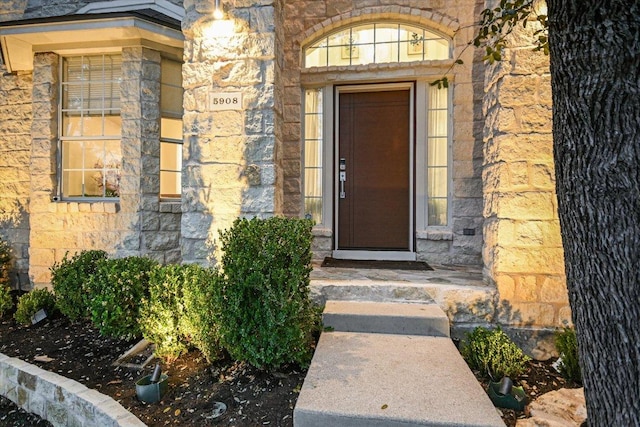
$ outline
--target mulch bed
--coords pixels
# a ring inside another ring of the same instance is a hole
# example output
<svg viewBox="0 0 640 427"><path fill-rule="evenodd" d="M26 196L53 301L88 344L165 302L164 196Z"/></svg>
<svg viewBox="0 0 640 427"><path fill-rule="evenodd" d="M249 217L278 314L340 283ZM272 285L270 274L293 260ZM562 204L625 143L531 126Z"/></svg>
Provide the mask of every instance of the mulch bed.
<svg viewBox="0 0 640 427"><path fill-rule="evenodd" d="M529 361L527 368L524 374L514 380L514 385L522 386L529 402L546 393L563 388L577 388L583 385L567 380L560 375L552 365L556 359L551 359L546 361ZM517 411L509 409L498 408L506 425L510 427L515 426L518 419L529 418L528 407L523 411ZM489 385L489 380L478 372L474 372L478 380L486 391Z"/></svg>
<svg viewBox="0 0 640 427"><path fill-rule="evenodd" d="M37 325L26 327L16 325L10 312L0 319L0 353L15 357L77 381L110 396L149 426L184 425L211 426L293 426L293 411L306 371L296 366L287 366L278 372L268 373L228 359L209 364L198 351L191 351L170 365L163 365L163 372L169 375L169 390L162 400L155 404L145 404L138 400L135 391L135 381L143 376L152 374L154 361L143 370L112 366L113 362L138 341L103 338L88 322L72 323L61 317L46 320ZM547 392L566 387L572 388L581 386L567 381L551 366L553 360L543 362L531 361L525 374L515 380L516 385L522 385L530 401ZM50 426L47 422L18 409L6 399L0 398L0 426ZM501 409L503 419L508 426L515 426L518 419L527 417L528 413ZM213 404L219 400L227 405L227 412L218 418L213 418ZM486 389L488 382L476 371L476 376ZM49 362L36 362L36 356L48 356Z"/></svg>
<svg viewBox="0 0 640 427"><path fill-rule="evenodd" d="M135 380L152 373L155 361L141 371L112 366L112 362L138 341L105 339L87 322L70 323L66 318L49 319L35 326L25 327L17 326L9 314L0 319L0 352L21 359L45 369L75 380L110 396L149 426L182 425L213 426L254 426L258 425L279 426L293 426L293 409L306 372L296 366L287 366L278 372L268 373L228 359L209 364L198 351L189 352L170 365L163 365L163 372L169 376L169 390L160 402L153 404L145 404L138 400L135 391ZM26 420L10 422L8 416L20 416L5 400L0 405L0 425L48 425ZM227 412L218 418L213 418L213 403L219 401L227 405ZM38 362L34 358L45 355L52 359L48 362Z"/></svg>

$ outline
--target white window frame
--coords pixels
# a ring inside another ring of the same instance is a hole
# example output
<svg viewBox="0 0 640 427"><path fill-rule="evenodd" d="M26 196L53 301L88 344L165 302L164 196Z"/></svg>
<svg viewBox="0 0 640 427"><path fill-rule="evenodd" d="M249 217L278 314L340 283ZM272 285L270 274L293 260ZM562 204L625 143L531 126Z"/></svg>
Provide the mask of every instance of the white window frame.
<svg viewBox="0 0 640 427"><path fill-rule="evenodd" d="M453 48L450 37L437 30L416 23L398 20L385 20L377 19L349 24L316 38L304 46L302 57L303 67L317 67L321 68L339 66L359 66L371 64L392 63L408 63L429 60L445 60L451 58ZM398 25L397 31L400 35L402 25L423 32L418 41L421 45L422 52L416 54L408 52L408 44L414 44L409 40L401 40L399 36L395 41L376 41L377 25L387 26L392 25ZM425 44L431 40L442 40L449 43L447 58L429 58ZM397 59L389 61L380 61L376 59L376 47L382 45L397 45ZM354 29L373 25L373 41L365 43L355 40ZM323 65L312 65L308 63L308 53L309 49L325 49L326 58ZM353 61L359 57L359 49L366 46L374 46L373 61L368 62ZM342 54L341 58L348 61L348 63L330 63L330 56L329 49L342 49L347 55ZM329 45L329 41L333 36L348 31L350 36L341 43ZM403 58L401 54L406 43L407 45L407 59ZM436 37L427 38L427 32ZM410 58L409 55L416 55Z"/></svg>
<svg viewBox="0 0 640 427"><path fill-rule="evenodd" d="M69 136L63 135L64 125L63 113L64 85L69 80L65 80L64 69L64 63L70 58L104 56L108 56L116 54L121 57L121 50L115 52L111 51L95 54L79 54L64 56L60 59L58 72L59 80L58 113L58 128L57 133L58 138L56 162L57 176L57 194L53 200L57 200L79 202L118 202L120 199L120 193L116 196L106 196L106 185L102 196L97 197L77 196L68 197L64 196L63 179L64 170L63 165L63 157L64 159L63 146L65 141L78 141L82 142L97 141L118 141L121 147L122 135L122 121L120 121L120 133L116 135L84 136ZM120 162L118 175L121 175L122 159L122 152L120 152ZM118 116L122 119L121 106L118 110ZM103 165L103 170L107 170L106 165ZM118 186L120 186L120 180L118 177ZM92 168L82 168L82 170L90 169ZM104 107L102 110L104 116ZM105 175L103 171L103 180Z"/></svg>
<svg viewBox="0 0 640 427"><path fill-rule="evenodd" d="M183 138L181 139L170 138L163 135L162 128L162 124L161 120L164 118L169 118L180 119L180 123L182 124L183 116L183 100L181 100L181 111L164 111L162 107L162 99L160 99L160 124L159 135L160 153L159 158L160 166L159 173L160 187L159 196L161 201L180 201L182 194L182 186L178 189L179 193L171 196L162 194L162 172L181 173L184 168L183 160L184 147ZM162 144L174 144L180 146L180 170L166 169L162 169ZM170 61L182 64L181 62L173 59L165 58L160 61ZM160 77L161 93L162 98L162 90L163 80L162 75ZM167 84L167 86L174 87L179 87L177 86ZM161 74L164 70L161 63ZM182 84L179 89L183 89Z"/></svg>
<svg viewBox="0 0 640 427"><path fill-rule="evenodd" d="M428 209L427 160L428 138L428 119L430 82L422 80L417 82L416 89L417 93L416 106L416 209L416 232L432 230L450 230L452 226L453 175L453 85L449 85L447 95L448 99L447 120L447 225L428 225Z"/></svg>

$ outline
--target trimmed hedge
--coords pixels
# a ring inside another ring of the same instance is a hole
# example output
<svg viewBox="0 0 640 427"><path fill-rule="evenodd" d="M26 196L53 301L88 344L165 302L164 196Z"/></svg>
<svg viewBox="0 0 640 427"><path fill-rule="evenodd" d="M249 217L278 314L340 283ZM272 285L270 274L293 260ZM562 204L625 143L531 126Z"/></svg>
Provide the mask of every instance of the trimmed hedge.
<svg viewBox="0 0 640 427"><path fill-rule="evenodd" d="M293 362L305 365L310 362L311 354L312 333L317 323L318 319L309 297L309 277L311 270L312 221L308 220L276 217L268 219L237 219L231 229L221 233L223 277L223 286L216 288L218 305L225 308L220 312L220 334L223 345L233 357L262 369L271 369Z"/></svg>
<svg viewBox="0 0 640 427"><path fill-rule="evenodd" d="M217 304L215 304L213 288L219 283L217 271L203 268L197 265L166 265L152 269L149 279L149 295L142 305L140 313L140 322L143 336L156 344L156 355L168 362L175 360L191 346L197 346L209 361L213 360L219 352Z"/></svg>
<svg viewBox="0 0 640 427"><path fill-rule="evenodd" d="M67 253L60 263L54 263L50 270L52 274L51 282L54 291L57 297L57 306L61 313L66 316L72 321L79 319L86 319L90 318L91 314L89 306L90 302L90 296L88 286L89 279L96 271L99 263L107 259L107 252L100 250L86 250L74 255L69 258Z"/></svg>
<svg viewBox="0 0 640 427"><path fill-rule="evenodd" d="M98 262L96 271L90 278L88 284L90 295L90 300L89 304L92 322L99 330L102 335L120 338L133 338L141 335L139 320L139 314L142 301L148 297L149 273L158 264L150 258L133 256L119 259L109 259Z"/></svg>

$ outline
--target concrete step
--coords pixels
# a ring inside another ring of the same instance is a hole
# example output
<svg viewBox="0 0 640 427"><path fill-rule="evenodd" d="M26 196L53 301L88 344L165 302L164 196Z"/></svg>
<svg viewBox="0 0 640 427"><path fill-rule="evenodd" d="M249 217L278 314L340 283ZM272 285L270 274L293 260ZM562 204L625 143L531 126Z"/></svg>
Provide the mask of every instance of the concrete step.
<svg viewBox="0 0 640 427"><path fill-rule="evenodd" d="M343 301L327 301L323 315L323 322L325 327L329 327L336 331L414 335L449 337L449 322L447 316L436 304L414 303L383 302Z"/></svg>
<svg viewBox="0 0 640 427"><path fill-rule="evenodd" d="M336 332L323 332L294 410L294 427L361 427L458 426L505 426L494 407L449 338L387 334Z"/></svg>
<svg viewBox="0 0 640 427"><path fill-rule="evenodd" d="M311 296L318 304L324 304L328 301L404 302L427 303L435 303L446 312L450 320L456 324L478 324L491 322L496 311L497 291L494 287L481 285L478 280L470 280L468 285L459 277L455 282L451 279L437 279L442 282L430 281L419 277L415 282L405 281L365 279L352 279L346 278L332 279L324 278L312 278L310 285Z"/></svg>

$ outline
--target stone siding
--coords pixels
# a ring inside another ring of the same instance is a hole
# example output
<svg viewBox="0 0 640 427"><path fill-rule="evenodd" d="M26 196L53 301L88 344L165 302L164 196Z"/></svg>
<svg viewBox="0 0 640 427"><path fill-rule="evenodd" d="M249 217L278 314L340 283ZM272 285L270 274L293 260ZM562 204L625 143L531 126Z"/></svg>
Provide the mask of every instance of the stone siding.
<svg viewBox="0 0 640 427"><path fill-rule="evenodd" d="M275 2L266 0L237 0L233 9L226 11L232 19L217 21L212 18L213 2L208 0L185 0L186 15L183 25L185 40L183 83L185 91L184 120L186 162L183 171L182 257L186 262L208 264L216 261L218 231L228 229L237 217L266 217L282 213L282 185L279 176L279 130L275 128L279 92L275 86L277 70L275 63L276 34L275 29ZM210 110L208 94L212 93L239 92L243 95L241 109Z"/></svg>
<svg viewBox="0 0 640 427"><path fill-rule="evenodd" d="M139 228L139 246L131 245L119 248L119 255L144 255L154 259L160 263L177 263L181 262L180 237L181 207L179 202L161 202L159 197L160 189L160 93L161 57L159 52L149 49L136 47L123 49L122 114L122 138L123 160L122 180L123 184L120 198L122 211L132 213L127 220L131 226L124 231L132 241Z"/></svg>
<svg viewBox="0 0 640 427"><path fill-rule="evenodd" d="M19 272L27 272L29 268L29 206L30 178L29 168L31 153L32 96L33 82L31 73L23 73L7 74L4 66L0 65L0 118L0 178L0 236L11 245L14 259L14 269Z"/></svg>
<svg viewBox="0 0 640 427"><path fill-rule="evenodd" d="M31 282L37 286L48 286L50 279L49 267L68 252L73 253L85 249L104 249L113 256L146 255L164 263L181 262L180 239L181 204L159 201L159 97L160 53L147 49L127 48L123 50L124 63L122 101L122 145L123 159L121 195L119 202L56 202L57 171L58 65L61 58L51 53L34 55L34 72L3 73L0 80L0 158L0 233L12 246L16 260L15 269L20 272L29 272ZM14 0L0 4L0 21L36 18L71 14L92 2L69 0ZM177 5L183 5L180 0L170 0Z"/></svg>
<svg viewBox="0 0 640 427"><path fill-rule="evenodd" d="M482 132L483 124L482 109L484 66L472 49L465 49L472 36L472 27L484 2L473 0L443 1L439 0L366 0L293 0L285 2L283 92L284 114L283 133L284 213L290 216L300 216L302 207L302 156L301 136L302 87L345 82L376 82L410 80L427 76L435 81L447 73L453 83L453 160L452 220L447 232L435 232L419 231L416 237L418 258L435 264L454 263L481 265L482 239ZM421 64L378 64L350 67L330 67L322 71L301 70L303 45L320 35L347 24L372 19L393 20L417 23L454 36L454 58L461 57L465 64L448 70L449 65L438 67ZM331 230L316 230L313 249L316 260L329 255L331 250ZM463 235L463 229L472 229L475 235Z"/></svg>
<svg viewBox="0 0 640 427"><path fill-rule="evenodd" d="M546 327L552 328L570 324L571 320L565 281L563 253L557 208L551 127L551 91L548 58L541 53L532 51L532 45L508 50L502 63L490 69L486 77L487 94L485 100L486 121L484 154L485 160L483 173L485 202L484 211L485 221L484 225L485 245L484 252L485 272L492 284L496 284L500 297L500 306L497 316L498 322L504 325L535 328ZM530 33L520 34L519 40L534 40Z"/></svg>
<svg viewBox="0 0 640 427"><path fill-rule="evenodd" d="M88 388L82 384L54 373L45 370L16 358L12 358L0 353L0 395L4 396L26 411L35 414L48 421L55 427L64 426L141 427L145 424L110 397Z"/></svg>
<svg viewBox="0 0 640 427"><path fill-rule="evenodd" d="M30 241L30 277L37 287L48 286L50 282L50 268L54 262L61 260L66 254L88 249L101 249L116 257L136 255L147 255L161 262L179 262L180 207L160 203L158 194L159 148L159 92L160 56L157 52L140 48L124 48L123 52L122 103L122 160L120 198L113 201L85 202L54 201L56 182L58 71L59 56L52 54L35 54L34 69L30 213L31 230Z"/></svg>

